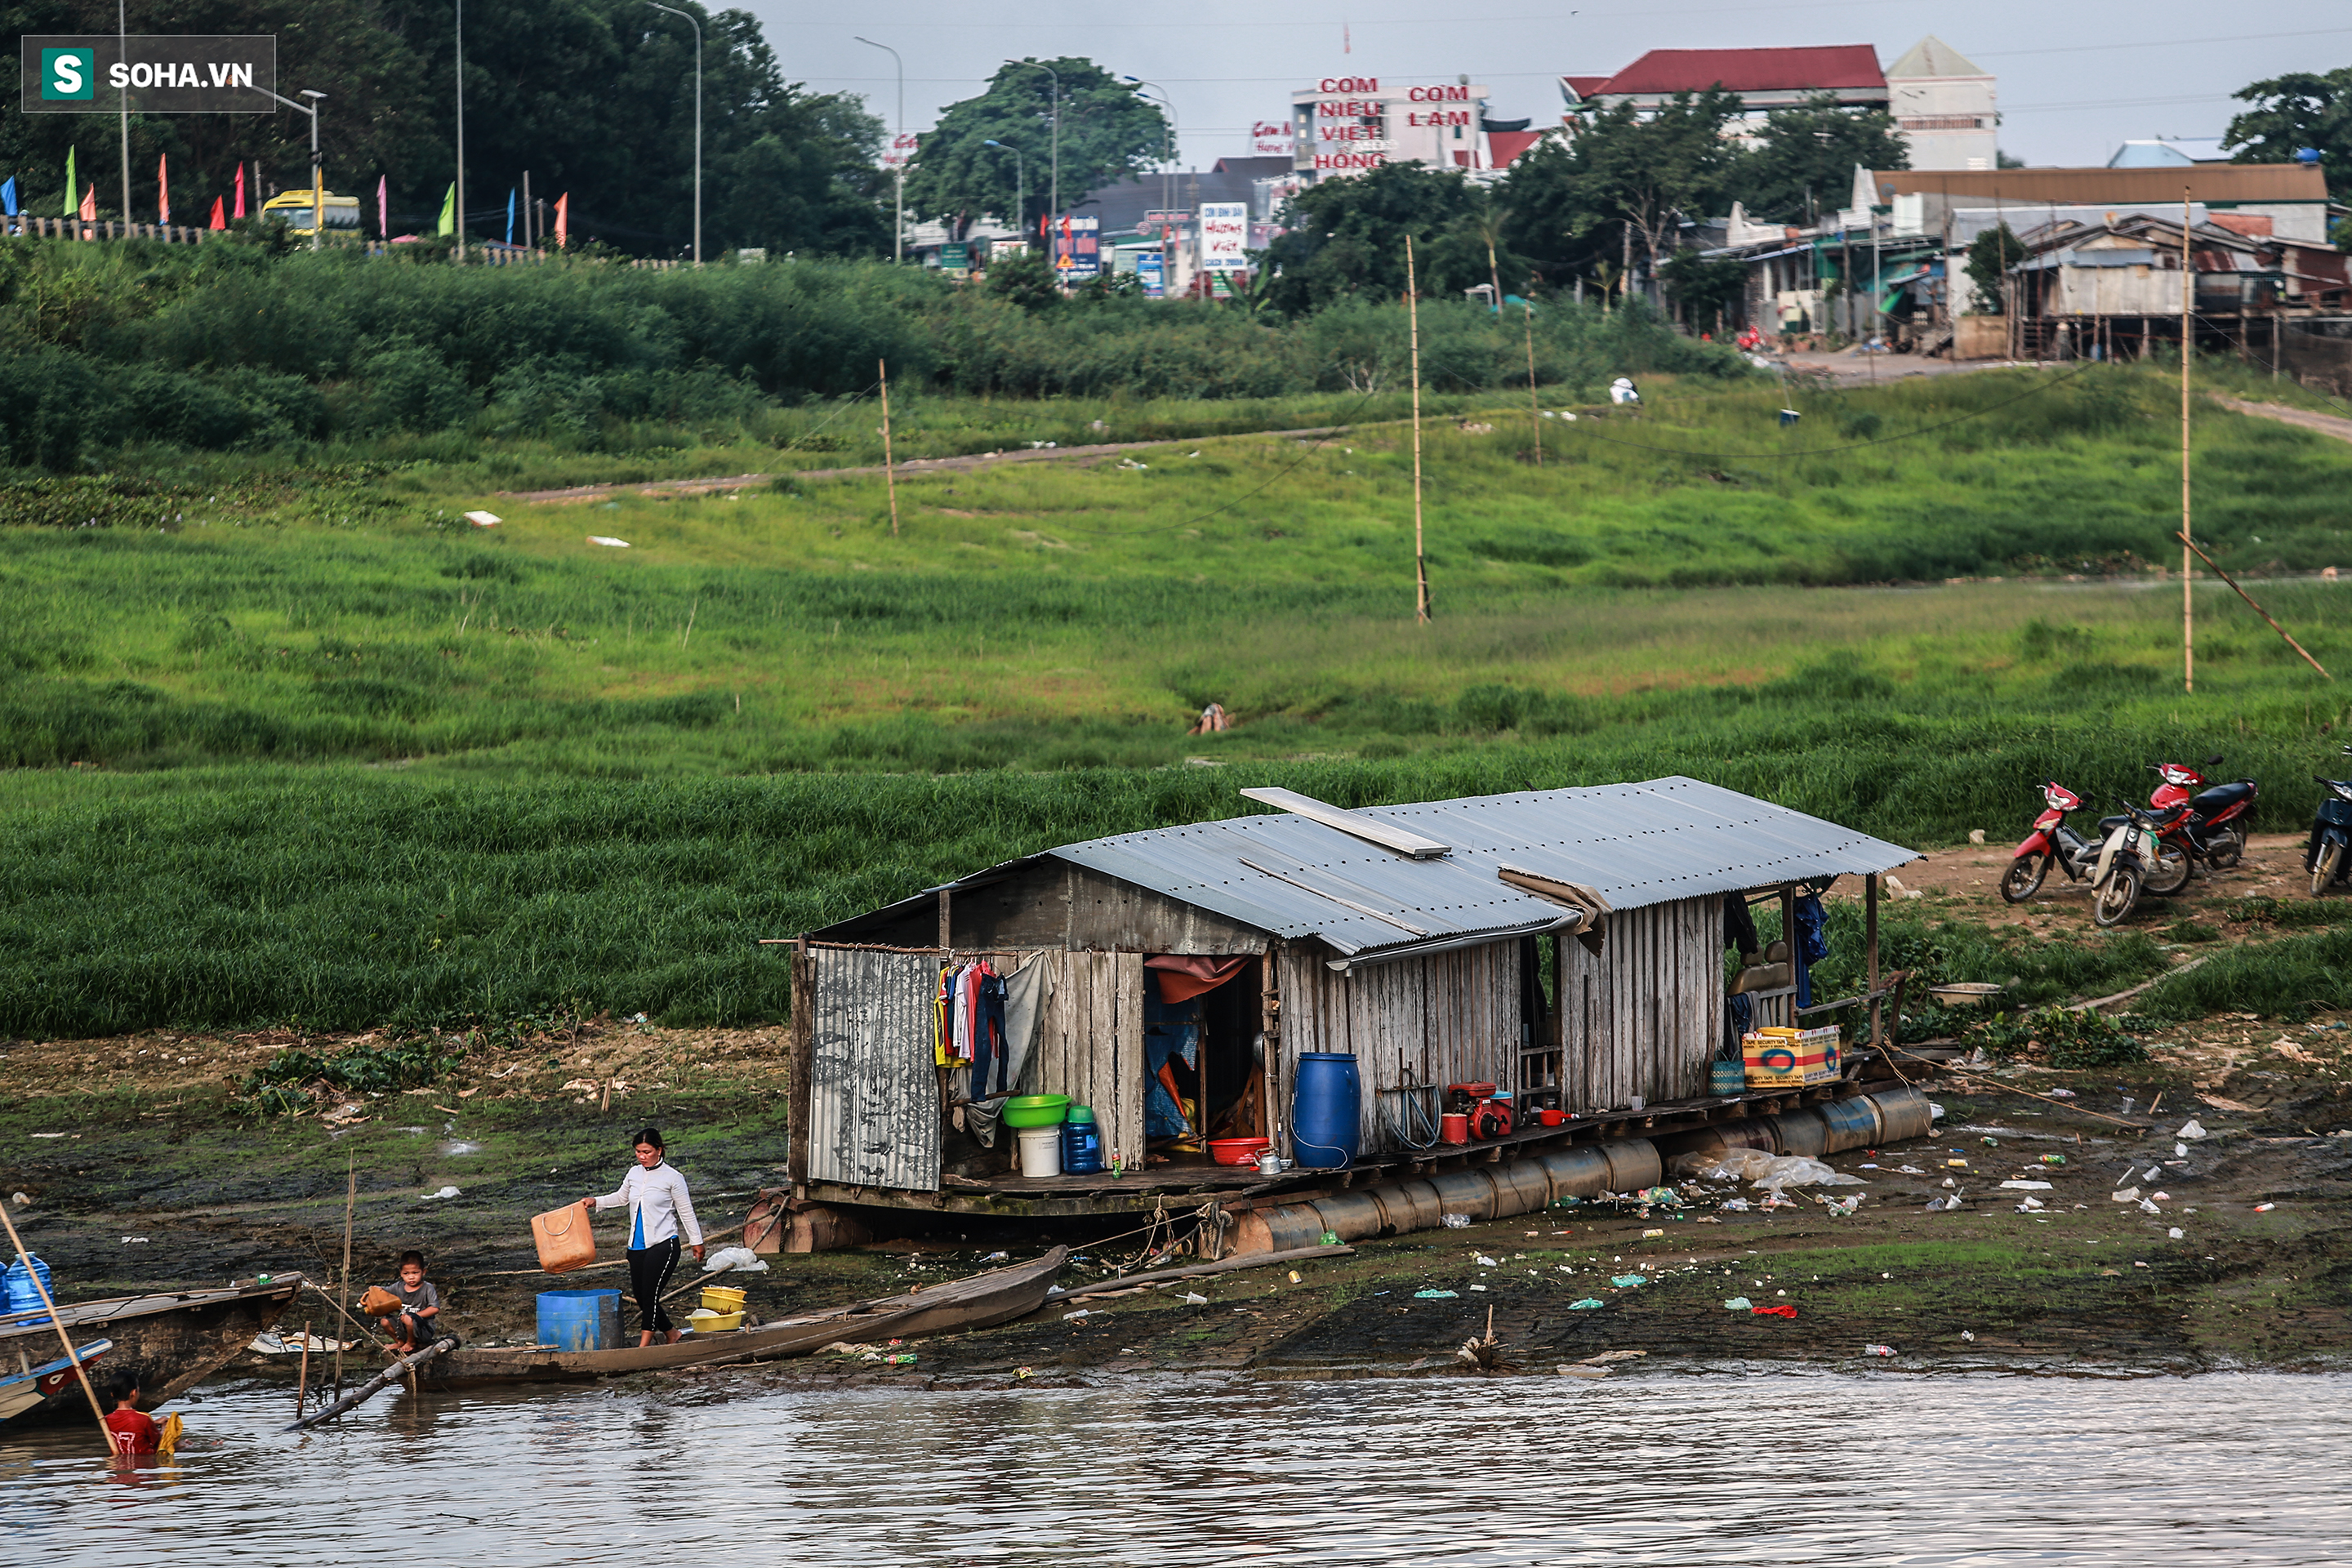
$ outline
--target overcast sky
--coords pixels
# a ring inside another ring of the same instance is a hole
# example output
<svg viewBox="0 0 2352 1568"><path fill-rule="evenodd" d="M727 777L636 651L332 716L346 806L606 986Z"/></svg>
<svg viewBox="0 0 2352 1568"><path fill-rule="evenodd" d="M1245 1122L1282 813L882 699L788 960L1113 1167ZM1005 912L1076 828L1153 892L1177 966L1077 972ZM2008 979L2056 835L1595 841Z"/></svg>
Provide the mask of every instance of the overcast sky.
<svg viewBox="0 0 2352 1568"><path fill-rule="evenodd" d="M1286 116L1290 89L1344 73L1402 81L1453 81L1460 73L1491 88L1496 116L1557 121L1559 74L1610 74L1652 47L1874 44L1884 66L1931 32L1999 77L2003 150L2035 165L2101 164L2126 138L2219 136L2233 110L2230 94L2249 82L2293 70L2323 70L2352 61L2352 16L2326 6L2273 8L2259 15L2195 0L1979 1L1960 6L1901 0L1829 0L1774 6L1673 0L1641 8L1612 0L1571 10L1508 0L1461 0L1444 5L1387 0L1275 5L1257 0L1182 0L1169 5L1093 6L1097 19L1052 19L1052 5L987 7L963 0L898 0L857 21L858 6L825 8L749 0L789 77L817 89L863 93L886 122L896 120L896 81L889 55L853 40L860 33L904 57L907 128L929 129L942 105L974 94L1003 57L1077 55L1160 84L1174 100L1188 164L1245 153L1251 123Z"/></svg>

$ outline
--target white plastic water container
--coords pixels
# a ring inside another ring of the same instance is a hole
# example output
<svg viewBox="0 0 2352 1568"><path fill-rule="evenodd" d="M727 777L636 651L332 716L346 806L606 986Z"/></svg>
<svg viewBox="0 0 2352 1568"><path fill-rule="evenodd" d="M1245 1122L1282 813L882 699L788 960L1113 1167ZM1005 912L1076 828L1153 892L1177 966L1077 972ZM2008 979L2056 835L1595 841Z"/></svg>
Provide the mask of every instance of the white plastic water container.
<svg viewBox="0 0 2352 1568"><path fill-rule="evenodd" d="M1021 1174L1025 1177L1049 1177L1061 1175L1061 1128L1056 1126L1018 1130L1018 1159Z"/></svg>

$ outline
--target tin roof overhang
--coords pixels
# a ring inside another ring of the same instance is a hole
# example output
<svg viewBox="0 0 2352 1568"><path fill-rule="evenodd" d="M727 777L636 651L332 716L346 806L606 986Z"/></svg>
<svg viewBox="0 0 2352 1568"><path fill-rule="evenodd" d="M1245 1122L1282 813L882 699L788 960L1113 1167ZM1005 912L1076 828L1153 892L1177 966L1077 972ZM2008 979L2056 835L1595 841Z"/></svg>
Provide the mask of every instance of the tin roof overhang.
<svg viewBox="0 0 2352 1568"><path fill-rule="evenodd" d="M1446 857L1414 859L1294 813L1255 815L1098 838L1011 861L946 886L949 892L1000 880L1046 858L1066 861L1286 939L1318 938L1342 955L1455 944L1460 938L1496 940L1558 926L1561 906L1499 879L1505 866L1592 889L1619 910L1717 893L1891 869L1918 858L1914 851L1808 815L1685 776L1356 810L1452 847ZM908 913L942 889L935 889L827 930L835 934L894 913Z"/></svg>

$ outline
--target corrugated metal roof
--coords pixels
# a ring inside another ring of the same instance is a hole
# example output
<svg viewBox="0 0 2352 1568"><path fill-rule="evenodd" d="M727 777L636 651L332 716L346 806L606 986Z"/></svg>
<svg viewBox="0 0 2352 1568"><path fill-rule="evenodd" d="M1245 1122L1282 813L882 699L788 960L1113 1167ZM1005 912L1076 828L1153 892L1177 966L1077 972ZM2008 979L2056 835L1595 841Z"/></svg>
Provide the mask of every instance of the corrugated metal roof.
<svg viewBox="0 0 2352 1568"><path fill-rule="evenodd" d="M1651 49L1596 89L1602 96L1703 92L1717 85L1732 93L1884 88L1885 82L1874 45L1820 46Z"/></svg>
<svg viewBox="0 0 2352 1568"><path fill-rule="evenodd" d="M1797 880L1885 871L1918 858L1915 852L1830 822L1687 777L1367 808L1358 814L1393 822L1451 847L1444 858L1414 860L1290 813L1258 815L1128 834L1066 846L978 874L950 887L982 884L1044 857L1066 860L1287 939L1318 937L1345 955L1458 935L1522 930L1557 918L1560 906L1500 881L1503 866L1591 887L1618 910Z"/></svg>
<svg viewBox="0 0 2352 1568"><path fill-rule="evenodd" d="M1938 195L1961 206L1983 198L1996 198L2005 205L2058 204L2124 205L2168 203L2176 215L2186 189L2192 201L2221 203L2325 202L2328 197L2325 174L2316 165L2199 163L2158 168L2033 168L1978 171L1876 171L1871 176L1887 200L1895 194Z"/></svg>

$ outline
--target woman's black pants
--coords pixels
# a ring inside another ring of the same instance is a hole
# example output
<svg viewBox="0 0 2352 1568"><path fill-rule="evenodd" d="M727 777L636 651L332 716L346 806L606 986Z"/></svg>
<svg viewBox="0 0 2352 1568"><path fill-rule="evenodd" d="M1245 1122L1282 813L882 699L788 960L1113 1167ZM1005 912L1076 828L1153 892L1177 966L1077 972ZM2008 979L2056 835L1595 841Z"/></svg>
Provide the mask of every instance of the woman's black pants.
<svg viewBox="0 0 2352 1568"><path fill-rule="evenodd" d="M663 1336L675 1327L659 1300L678 1263L681 1252L681 1240L674 1237L645 1248L631 1248L626 1251L632 1290L639 1306L642 1331Z"/></svg>

